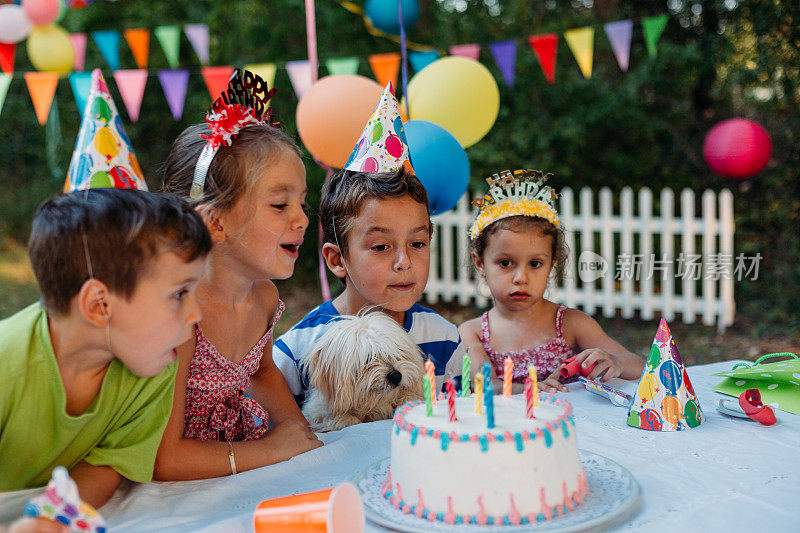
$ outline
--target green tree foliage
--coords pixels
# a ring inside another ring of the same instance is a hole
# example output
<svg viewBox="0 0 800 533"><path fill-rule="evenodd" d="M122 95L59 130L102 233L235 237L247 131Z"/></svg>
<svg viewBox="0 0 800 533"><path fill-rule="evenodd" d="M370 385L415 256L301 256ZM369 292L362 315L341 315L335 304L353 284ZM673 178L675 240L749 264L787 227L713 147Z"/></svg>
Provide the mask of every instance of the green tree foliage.
<svg viewBox="0 0 800 533"><path fill-rule="evenodd" d="M494 72L501 89L501 108L497 124L483 141L468 149L474 182L502 168L535 167L555 172L557 186L630 187L713 189L730 188L736 197L736 252L763 255L758 281L736 282L737 309L748 321L799 329L800 258L800 113L800 3L786 0L544 0L420 0L422 16L408 38L444 52L453 44L518 39L516 88L507 89L485 45L480 60ZM111 3L97 2L85 10L71 10L61 24L70 32L206 22L211 34L211 65L306 59L304 2L300 0L239 0L232 2L201 0L120 1ZM80 120L66 79L60 80L53 114L47 128L37 125L20 71L31 70L22 45L17 54L17 72L0 119L0 235L25 241L33 208L43 199L61 188ZM126 125L151 189L161 187L160 170L172 140L186 125L199 121L210 103L194 53L183 36L180 63L192 72L183 119L174 123L154 71L168 66L156 38L151 36L149 77L139 123ZM754 179L735 183L711 174L702 157L703 137L716 122L739 115L761 122L773 138L774 154L767 169ZM330 57L353 55L361 57L360 74L371 76L366 59L367 54L399 50L396 42L369 34L361 20L333 0L318 0L316 10L320 62ZM563 38L559 42L555 85L548 85L526 41L527 35L591 26L595 29L593 77L584 80ZM635 20L629 72L620 72L603 29L603 24L627 18ZM285 72L279 70L274 108L287 131L295 136L294 111L297 102ZM666 13L671 16L653 59L646 54L640 19ZM308 158L310 204L315 207L323 172ZM306 246L297 271L310 277L317 270L314 246ZM86 65L106 65L90 41ZM136 68L123 38L121 45L122 68ZM112 94L120 107L122 102L112 82Z"/></svg>

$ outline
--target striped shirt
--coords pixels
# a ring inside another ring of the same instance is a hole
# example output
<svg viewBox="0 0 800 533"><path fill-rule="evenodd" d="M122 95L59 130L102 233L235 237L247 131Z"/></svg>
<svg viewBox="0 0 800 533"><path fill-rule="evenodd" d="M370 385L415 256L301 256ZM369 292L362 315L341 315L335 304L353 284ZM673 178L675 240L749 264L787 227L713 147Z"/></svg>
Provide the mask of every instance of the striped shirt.
<svg viewBox="0 0 800 533"><path fill-rule="evenodd" d="M283 374L298 403L303 403L308 387L308 375L300 373L300 363L311 347L325 332L329 324L340 316L331 301L326 301L310 312L297 324L275 341L272 352L274 361ZM461 355L464 351L456 326L434 311L415 303L406 313L404 328L426 357L430 357L434 364L436 376L444 376L447 368L449 376L460 376L461 359L451 357L455 354Z"/></svg>

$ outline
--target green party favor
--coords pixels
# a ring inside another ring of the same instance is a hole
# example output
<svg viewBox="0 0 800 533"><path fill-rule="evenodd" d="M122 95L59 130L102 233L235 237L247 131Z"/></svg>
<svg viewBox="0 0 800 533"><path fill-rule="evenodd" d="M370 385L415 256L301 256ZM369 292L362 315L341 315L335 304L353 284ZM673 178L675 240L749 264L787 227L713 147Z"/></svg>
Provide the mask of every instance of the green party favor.
<svg viewBox="0 0 800 533"><path fill-rule="evenodd" d="M747 389L758 389L761 394L763 403L790 413L800 414L800 360L797 355L790 353L775 353L766 355L758 359L752 366L746 363L735 364L731 371L716 373L715 376L722 376L726 378L712 389L721 393L737 397ZM791 357L792 359L762 364L763 360L777 357Z"/></svg>

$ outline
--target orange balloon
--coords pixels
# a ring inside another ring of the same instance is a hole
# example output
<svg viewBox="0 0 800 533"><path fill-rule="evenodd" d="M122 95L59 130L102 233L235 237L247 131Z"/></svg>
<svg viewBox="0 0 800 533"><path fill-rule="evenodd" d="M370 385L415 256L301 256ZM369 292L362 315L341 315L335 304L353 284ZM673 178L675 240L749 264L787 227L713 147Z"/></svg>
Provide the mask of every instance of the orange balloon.
<svg viewBox="0 0 800 533"><path fill-rule="evenodd" d="M345 165L381 95L383 88L373 80L357 75L332 75L322 78L307 90L297 107L296 114L297 129L301 139L306 148L315 158L332 167L341 168Z"/></svg>

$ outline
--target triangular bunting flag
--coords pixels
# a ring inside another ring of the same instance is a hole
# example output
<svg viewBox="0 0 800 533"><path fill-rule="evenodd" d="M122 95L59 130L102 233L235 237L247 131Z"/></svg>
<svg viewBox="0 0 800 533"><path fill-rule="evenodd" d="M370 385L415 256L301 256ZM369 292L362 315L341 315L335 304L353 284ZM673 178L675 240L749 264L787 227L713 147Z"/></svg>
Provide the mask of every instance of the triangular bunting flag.
<svg viewBox="0 0 800 533"><path fill-rule="evenodd" d="M301 99L305 92L309 89L312 84L312 68L310 62L307 60L299 60L297 61L290 61L285 64L286 68L295 93L298 99Z"/></svg>
<svg viewBox="0 0 800 533"><path fill-rule="evenodd" d="M274 87L275 76L277 68L275 63L262 63L256 64L245 65L245 69L261 77L266 82L268 87L270 88Z"/></svg>
<svg viewBox="0 0 800 533"><path fill-rule="evenodd" d="M515 76L516 53L517 45L515 40L508 40L506 41L494 42L489 45L490 50L506 83L509 88L514 88Z"/></svg>
<svg viewBox="0 0 800 533"><path fill-rule="evenodd" d="M16 44L12 43L6 43L0 42L0 68L4 73L13 74L15 58L15 52Z"/></svg>
<svg viewBox="0 0 800 533"><path fill-rule="evenodd" d="M327 60L325 64L329 73L332 75L348 74L353 75L357 74L359 65L359 61L358 57L343 57L339 58L332 58Z"/></svg>
<svg viewBox="0 0 800 533"><path fill-rule="evenodd" d="M12 77L12 74L0 73L0 113L2 113L3 106Z"/></svg>
<svg viewBox="0 0 800 533"><path fill-rule="evenodd" d="M538 60L544 74L549 84L554 84L555 80L556 57L558 42L558 36L553 32L548 34L542 34L528 37L528 41Z"/></svg>
<svg viewBox="0 0 800 533"><path fill-rule="evenodd" d="M213 66L209 67L203 67L201 70L202 76L211 97L212 101L219 97L221 93L227 89L228 83L234 70L233 66Z"/></svg>
<svg viewBox="0 0 800 533"><path fill-rule="evenodd" d="M664 14L658 16L643 18L642 23L644 36L649 56L653 58L657 56L657 44L664 30L668 20L668 15Z"/></svg>
<svg viewBox="0 0 800 533"><path fill-rule="evenodd" d="M136 64L139 69L146 69L148 65L150 33L148 29L138 28L133 29L128 29L124 31L124 35L132 54Z"/></svg>
<svg viewBox="0 0 800 533"><path fill-rule="evenodd" d="M467 44L454 45L449 48L450 55L455 56L465 57L473 60L478 61L479 54L480 50L480 45L477 43L471 43Z"/></svg>
<svg viewBox="0 0 800 533"><path fill-rule="evenodd" d="M182 116L189 76L189 71L182 69L180 70L158 70L158 77L169 106L173 116L176 121L180 120Z"/></svg>
<svg viewBox="0 0 800 533"><path fill-rule="evenodd" d="M90 92L87 98L87 106L83 112L81 124L71 159L64 188L65 192L79 190L108 187L147 190L147 186L129 138L100 69L95 69L92 73Z"/></svg>
<svg viewBox="0 0 800 533"><path fill-rule="evenodd" d="M113 73L117 86L131 122L137 122L148 75L148 71L144 69L118 70Z"/></svg>
<svg viewBox="0 0 800 533"><path fill-rule="evenodd" d="M172 69L176 69L179 63L179 50L180 26L161 26L154 29L154 32L163 50L169 65Z"/></svg>
<svg viewBox="0 0 800 533"><path fill-rule="evenodd" d="M373 54L368 57L369 62L378 84L385 87L389 83L396 87L400 65L401 57L399 53L391 52L393 53Z"/></svg>
<svg viewBox="0 0 800 533"><path fill-rule="evenodd" d="M593 61L593 44L594 30L591 26L582 28L572 29L564 32L564 37L576 60L584 77L591 78Z"/></svg>
<svg viewBox="0 0 800 533"><path fill-rule="evenodd" d="M203 65L207 65L209 61L209 30L206 24L189 24L184 26L184 31L192 47Z"/></svg>
<svg viewBox="0 0 800 533"><path fill-rule="evenodd" d="M26 72L24 76L36 114L38 121L42 126L46 124L57 85L59 76L57 72Z"/></svg>
<svg viewBox="0 0 800 533"><path fill-rule="evenodd" d="M107 62L111 70L116 70L120 68L119 57L119 32L115 30L108 30L104 31L98 31L92 32L92 36L102 55Z"/></svg>
<svg viewBox="0 0 800 533"><path fill-rule="evenodd" d="M630 50L633 24L633 20L624 20L616 22L606 23L604 27L613 51L621 70L627 72L629 64Z"/></svg>
<svg viewBox="0 0 800 533"><path fill-rule="evenodd" d="M409 53L409 60L414 71L419 72L431 63L439 59L439 52L436 50L430 50L426 51L413 51Z"/></svg>
<svg viewBox="0 0 800 533"><path fill-rule="evenodd" d="M88 95L91 87L91 80L92 76L91 72L73 72L68 76L78 110L79 115L82 116L84 112Z"/></svg>
<svg viewBox="0 0 800 533"><path fill-rule="evenodd" d="M86 41L87 39L85 33L72 33L69 37L73 50L75 59L74 64L74 70L79 72L84 70L85 62Z"/></svg>

